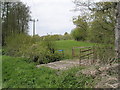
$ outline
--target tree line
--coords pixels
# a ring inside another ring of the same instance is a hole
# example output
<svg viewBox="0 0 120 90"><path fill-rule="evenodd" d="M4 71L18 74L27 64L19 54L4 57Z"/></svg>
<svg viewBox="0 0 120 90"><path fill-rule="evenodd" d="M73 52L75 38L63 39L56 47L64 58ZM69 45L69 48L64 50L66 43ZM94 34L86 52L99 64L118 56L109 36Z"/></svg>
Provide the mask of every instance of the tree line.
<svg viewBox="0 0 120 90"><path fill-rule="evenodd" d="M80 40L85 41L85 40L88 41L98 43L107 43L114 44L115 38L115 29L116 21L115 12L117 3L115 2L102 2L92 3L88 2L88 3L83 2L85 3L78 1L80 0L75 0L74 2L76 6L76 10L80 11L81 9L79 8L83 7L82 8L84 7L88 9L84 11L82 9L83 14L82 14L77 17L75 17L73 18L73 22L76 26L76 28L71 31L73 32L71 32L75 40L80 41Z"/></svg>
<svg viewBox="0 0 120 90"><path fill-rule="evenodd" d="M28 6L21 2L5 2L3 3L2 1L2 45L4 46L6 44L5 40L8 36L16 34L22 34L20 33L27 34L28 30L29 26L28 28L28 23L31 17L30 15L30 11Z"/></svg>

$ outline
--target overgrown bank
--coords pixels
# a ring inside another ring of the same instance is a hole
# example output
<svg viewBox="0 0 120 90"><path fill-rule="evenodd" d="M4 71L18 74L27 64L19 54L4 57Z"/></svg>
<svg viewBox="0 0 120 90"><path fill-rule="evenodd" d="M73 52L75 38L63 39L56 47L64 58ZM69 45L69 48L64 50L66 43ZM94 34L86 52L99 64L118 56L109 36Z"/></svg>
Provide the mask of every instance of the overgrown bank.
<svg viewBox="0 0 120 90"><path fill-rule="evenodd" d="M68 69L70 70L63 71L59 71L44 67L38 68L35 67L37 66L33 63L29 63L25 58L15 58L7 56L3 56L3 88L92 88L94 85L93 78L90 76L86 76L82 74L78 75L77 74L78 71L84 68L83 67L79 67Z"/></svg>
<svg viewBox="0 0 120 90"><path fill-rule="evenodd" d="M22 57L27 58L29 62L35 62L39 64L52 62L61 60L62 58L63 60L63 56L62 55L57 53L56 51L55 53L56 49L55 42L50 40L49 38L43 39L45 40L40 40L40 37L34 37L36 36L32 37L27 35L21 34L17 34L10 36L7 38L6 39L6 46L3 47L3 53L1 54L6 55L7 55L15 57Z"/></svg>

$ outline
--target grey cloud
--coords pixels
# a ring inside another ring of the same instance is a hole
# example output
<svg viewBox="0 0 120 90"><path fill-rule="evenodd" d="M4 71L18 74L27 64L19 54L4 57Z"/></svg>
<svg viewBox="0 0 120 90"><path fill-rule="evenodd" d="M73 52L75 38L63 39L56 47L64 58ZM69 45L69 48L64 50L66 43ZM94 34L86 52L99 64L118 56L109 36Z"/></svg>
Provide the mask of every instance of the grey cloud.
<svg viewBox="0 0 120 90"><path fill-rule="evenodd" d="M26 2L29 7L30 5L30 9L32 13L31 15L33 19L34 18L39 19L38 23L37 21L36 24L36 34L43 35L47 34L48 33L53 32L54 35L54 33L63 34L65 32L70 32L74 27L75 29L75 27L72 22L72 17L79 14L80 13L70 12L70 9L71 11L74 7L74 3L73 5L72 0L33 0L35 1L31 0L22 0L25 4ZM32 33L32 23L30 23L30 27L29 32L31 36Z"/></svg>

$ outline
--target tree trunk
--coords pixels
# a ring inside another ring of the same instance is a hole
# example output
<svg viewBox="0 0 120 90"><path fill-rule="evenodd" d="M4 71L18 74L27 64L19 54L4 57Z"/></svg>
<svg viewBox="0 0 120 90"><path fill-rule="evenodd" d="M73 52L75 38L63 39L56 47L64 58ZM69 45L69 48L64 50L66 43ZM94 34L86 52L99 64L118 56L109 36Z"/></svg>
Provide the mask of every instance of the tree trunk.
<svg viewBox="0 0 120 90"><path fill-rule="evenodd" d="M117 59L120 59L120 2L117 3L117 8L116 19L116 23L115 36L115 47L116 55Z"/></svg>
<svg viewBox="0 0 120 90"><path fill-rule="evenodd" d="M0 48L2 45L2 15L1 17L2 13L1 15L2 11L2 2L0 0Z"/></svg>

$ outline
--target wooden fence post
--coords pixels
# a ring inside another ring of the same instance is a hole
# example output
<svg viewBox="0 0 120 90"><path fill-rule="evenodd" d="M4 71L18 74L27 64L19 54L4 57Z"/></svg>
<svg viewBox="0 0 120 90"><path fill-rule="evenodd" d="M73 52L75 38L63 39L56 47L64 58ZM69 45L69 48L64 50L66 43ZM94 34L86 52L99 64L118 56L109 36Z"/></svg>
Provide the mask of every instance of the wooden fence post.
<svg viewBox="0 0 120 90"><path fill-rule="evenodd" d="M95 46L93 46L93 60L95 64L97 61L97 53L96 55L97 52Z"/></svg>
<svg viewBox="0 0 120 90"><path fill-rule="evenodd" d="M79 60L79 64L81 64L81 48L80 50L80 55Z"/></svg>
<svg viewBox="0 0 120 90"><path fill-rule="evenodd" d="M95 63L95 51L93 46L92 50L93 54L93 63Z"/></svg>
<svg viewBox="0 0 120 90"><path fill-rule="evenodd" d="M72 57L74 57L74 46L72 49Z"/></svg>

